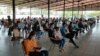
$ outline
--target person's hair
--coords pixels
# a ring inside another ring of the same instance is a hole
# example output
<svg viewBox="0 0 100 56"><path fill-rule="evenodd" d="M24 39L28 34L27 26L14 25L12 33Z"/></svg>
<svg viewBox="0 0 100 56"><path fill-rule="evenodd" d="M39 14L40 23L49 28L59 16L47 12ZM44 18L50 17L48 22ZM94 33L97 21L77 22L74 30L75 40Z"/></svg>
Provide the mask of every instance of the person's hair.
<svg viewBox="0 0 100 56"><path fill-rule="evenodd" d="M70 26L72 23L73 22L70 22Z"/></svg>
<svg viewBox="0 0 100 56"><path fill-rule="evenodd" d="M36 35L35 34L35 32L33 31L31 32L30 33L28 37L28 39L32 39L32 36Z"/></svg>
<svg viewBox="0 0 100 56"><path fill-rule="evenodd" d="M58 30L59 30L59 27L56 27L53 29Z"/></svg>
<svg viewBox="0 0 100 56"><path fill-rule="evenodd" d="M13 29L17 28L17 26L13 26Z"/></svg>
<svg viewBox="0 0 100 56"><path fill-rule="evenodd" d="M54 23L50 23L49 26L50 27L54 25Z"/></svg>
<svg viewBox="0 0 100 56"><path fill-rule="evenodd" d="M67 24L64 22L61 24L64 26Z"/></svg>

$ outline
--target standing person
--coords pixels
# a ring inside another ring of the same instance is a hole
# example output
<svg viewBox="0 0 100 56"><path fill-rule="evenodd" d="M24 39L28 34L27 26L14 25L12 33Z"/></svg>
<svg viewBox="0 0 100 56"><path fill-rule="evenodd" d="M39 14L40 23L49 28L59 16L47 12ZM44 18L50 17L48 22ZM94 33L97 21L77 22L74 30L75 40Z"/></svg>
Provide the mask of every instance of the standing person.
<svg viewBox="0 0 100 56"><path fill-rule="evenodd" d="M33 31L37 32L36 33L36 36L38 40L41 38L43 33L40 28L39 22L38 21L34 24Z"/></svg>
<svg viewBox="0 0 100 56"><path fill-rule="evenodd" d="M10 26L12 24L12 20L11 20L10 16L7 16L9 24Z"/></svg>
<svg viewBox="0 0 100 56"><path fill-rule="evenodd" d="M80 29L80 33L83 32L84 34L84 28L83 21L81 20L79 20L78 25Z"/></svg>
<svg viewBox="0 0 100 56"><path fill-rule="evenodd" d="M26 56L36 56L34 55L43 56L48 56L48 51L46 49L39 46L38 45L36 39L35 41L35 37L33 40L33 36L35 35L35 32L31 32L28 37L29 38L24 39L23 43L22 41L22 46Z"/></svg>
<svg viewBox="0 0 100 56"><path fill-rule="evenodd" d="M18 24L18 28L20 31L22 37L24 37L24 33L25 23L22 21L21 20Z"/></svg>
<svg viewBox="0 0 100 56"><path fill-rule="evenodd" d="M13 25L9 26L8 35L9 36L13 35L12 34L13 26L11 26Z"/></svg>
<svg viewBox="0 0 100 56"><path fill-rule="evenodd" d="M4 27L4 18L2 18L1 23L1 29L3 25Z"/></svg>
<svg viewBox="0 0 100 56"><path fill-rule="evenodd" d="M97 23L99 23L99 18L97 18Z"/></svg>
<svg viewBox="0 0 100 56"><path fill-rule="evenodd" d="M99 20L100 16L97 16L97 21L96 19L97 23L99 23Z"/></svg>
<svg viewBox="0 0 100 56"><path fill-rule="evenodd" d="M11 36L12 28L12 21L10 17L11 16L7 16L8 20L9 30L8 31L8 35Z"/></svg>
<svg viewBox="0 0 100 56"><path fill-rule="evenodd" d="M27 34L29 34L29 26L27 22L26 21L25 19L25 28L24 29L27 37Z"/></svg>

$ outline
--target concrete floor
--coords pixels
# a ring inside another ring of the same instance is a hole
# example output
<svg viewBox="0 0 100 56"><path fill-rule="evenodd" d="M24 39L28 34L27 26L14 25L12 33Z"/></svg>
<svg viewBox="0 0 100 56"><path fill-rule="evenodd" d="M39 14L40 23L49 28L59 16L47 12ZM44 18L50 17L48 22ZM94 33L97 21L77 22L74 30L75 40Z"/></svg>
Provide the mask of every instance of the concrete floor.
<svg viewBox="0 0 100 56"><path fill-rule="evenodd" d="M57 45L53 50L52 48L49 52L50 55L48 56L100 56L100 36L99 38L100 34L99 36L100 32L100 23L97 23L99 24L95 24L97 25L91 30L90 31L83 34L81 34L79 35L79 39L74 41L79 45L80 48L77 49L75 48L74 47L71 43L70 44L66 38L66 43L64 48L64 52L62 53L59 52L58 47ZM7 36L7 31L9 30L5 29L4 31L3 27L0 31L0 56L24 56L24 54L22 48L21 49L21 44L17 43L13 46L11 40L10 42L11 38ZM48 49L49 49L52 43L50 41L46 36L48 34L44 34L46 35L40 40L38 42L40 45L46 47Z"/></svg>

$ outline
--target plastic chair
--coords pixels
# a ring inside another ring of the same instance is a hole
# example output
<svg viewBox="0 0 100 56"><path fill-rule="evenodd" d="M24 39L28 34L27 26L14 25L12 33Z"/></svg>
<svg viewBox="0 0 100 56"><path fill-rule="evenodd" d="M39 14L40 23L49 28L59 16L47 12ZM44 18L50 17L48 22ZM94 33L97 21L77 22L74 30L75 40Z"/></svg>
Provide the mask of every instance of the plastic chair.
<svg viewBox="0 0 100 56"><path fill-rule="evenodd" d="M52 43L49 49L50 50L55 48L57 44L57 47L59 45L59 41L51 39L50 38L51 43Z"/></svg>

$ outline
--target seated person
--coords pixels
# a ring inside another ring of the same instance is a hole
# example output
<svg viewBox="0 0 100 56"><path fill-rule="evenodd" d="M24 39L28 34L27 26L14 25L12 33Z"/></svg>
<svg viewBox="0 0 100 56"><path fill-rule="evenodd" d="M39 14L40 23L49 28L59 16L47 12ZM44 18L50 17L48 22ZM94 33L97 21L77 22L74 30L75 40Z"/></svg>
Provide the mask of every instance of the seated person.
<svg viewBox="0 0 100 56"><path fill-rule="evenodd" d="M79 48L78 45L77 46L73 39L74 35L72 29L71 28L72 26L69 27L70 29L70 31L68 30L68 25L67 27L66 23L63 23L63 25L61 29L60 30L63 37L68 38L73 45L77 48Z"/></svg>
<svg viewBox="0 0 100 56"><path fill-rule="evenodd" d="M16 26L14 26L13 29L13 39L15 40L20 39L20 32Z"/></svg>
<svg viewBox="0 0 100 56"><path fill-rule="evenodd" d="M56 44L59 44L59 49L61 49L59 50L61 52L63 51L63 47L64 47L65 41L62 36L58 36L60 34L61 35L60 31L58 31L60 29L56 27L54 32L54 24L52 23L50 24L50 26L49 26L48 35L51 41ZM56 29L57 29L57 32L56 32ZM58 33L57 33L58 32Z"/></svg>
<svg viewBox="0 0 100 56"><path fill-rule="evenodd" d="M54 32L54 36L55 40L59 41L59 49L61 50L58 50L62 52L64 49L63 49L65 42L65 40L62 35L60 31L59 27L55 27Z"/></svg>
<svg viewBox="0 0 100 56"><path fill-rule="evenodd" d="M37 56L35 55L42 56L48 56L48 51L46 49L39 46L38 45L36 39L35 41L35 37L34 40L32 37L36 34L33 32L31 32L28 37L29 38L24 39L22 43L22 46L26 56ZM37 54L36 55L36 53L37 53Z"/></svg>

